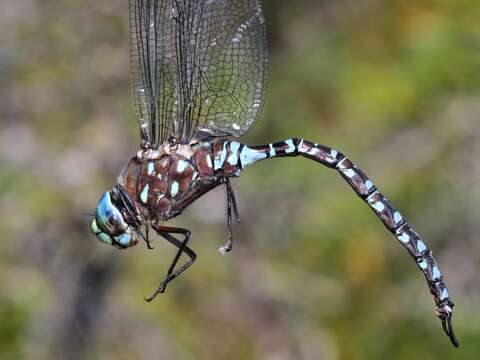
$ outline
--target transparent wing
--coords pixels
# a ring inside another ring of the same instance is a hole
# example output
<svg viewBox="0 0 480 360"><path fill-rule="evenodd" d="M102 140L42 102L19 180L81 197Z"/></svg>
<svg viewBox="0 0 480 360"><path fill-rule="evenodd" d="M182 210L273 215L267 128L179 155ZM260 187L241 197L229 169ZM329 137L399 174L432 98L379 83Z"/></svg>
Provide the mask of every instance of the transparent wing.
<svg viewBox="0 0 480 360"><path fill-rule="evenodd" d="M265 27L260 0L130 0L131 55L132 59L132 88L136 112L143 140L152 144L163 143L170 135L189 140L197 130L219 136L231 135L239 136L247 131L255 121L261 109L265 83L267 55L265 37Z"/></svg>

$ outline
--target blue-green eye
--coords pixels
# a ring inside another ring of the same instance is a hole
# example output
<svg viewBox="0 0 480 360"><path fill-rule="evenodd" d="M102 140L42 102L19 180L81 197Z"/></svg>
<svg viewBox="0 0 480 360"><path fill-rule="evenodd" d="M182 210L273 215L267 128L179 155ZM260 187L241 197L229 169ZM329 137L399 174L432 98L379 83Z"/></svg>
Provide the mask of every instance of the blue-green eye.
<svg viewBox="0 0 480 360"><path fill-rule="evenodd" d="M96 219L93 219L91 223L90 228L93 234L97 236L98 239L107 244L112 245L113 243L112 238L106 234L101 231L98 227L97 222L96 224Z"/></svg>
<svg viewBox="0 0 480 360"><path fill-rule="evenodd" d="M132 229L124 220L121 213L112 201L109 192L105 192L100 199L96 211L96 216L92 221L90 227L92 233L96 235L99 240L107 244L115 246L119 248L125 248L135 245L137 242L135 234Z"/></svg>
<svg viewBox="0 0 480 360"><path fill-rule="evenodd" d="M90 229L93 234L96 235L102 231L98 228L95 218L94 220L93 218L90 225Z"/></svg>
<svg viewBox="0 0 480 360"><path fill-rule="evenodd" d="M99 240L107 244L111 245L113 244L112 239L112 238L104 233L99 233L97 236Z"/></svg>
<svg viewBox="0 0 480 360"><path fill-rule="evenodd" d="M119 244L123 246L128 246L131 244L132 240L132 235L128 233L124 233L124 234L115 237L115 241Z"/></svg>
<svg viewBox="0 0 480 360"><path fill-rule="evenodd" d="M109 235L118 235L123 233L127 230L127 225L124 221L122 216L120 212L111 201L110 192L105 192L100 199L97 208L96 214L97 226L101 228L103 231Z"/></svg>

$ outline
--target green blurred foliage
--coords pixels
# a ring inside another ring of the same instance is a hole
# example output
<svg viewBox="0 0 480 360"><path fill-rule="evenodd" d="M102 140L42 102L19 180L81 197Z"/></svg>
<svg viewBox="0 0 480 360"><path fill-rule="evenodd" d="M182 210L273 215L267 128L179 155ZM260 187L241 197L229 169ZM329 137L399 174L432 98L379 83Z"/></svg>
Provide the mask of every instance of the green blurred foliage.
<svg viewBox="0 0 480 360"><path fill-rule="evenodd" d="M141 299L161 281L175 250L158 240L152 252L139 245L125 253L104 247L88 231L88 217L102 192L114 185L116 175L136 150L138 136L129 92L127 0L23 1L4 0L0 8L0 234L0 358L165 359L476 359L480 353L480 324L478 283L480 215L480 95L480 3L476 0L345 0L265 1L270 56L268 84L264 110L257 126L241 140L254 145L299 136L335 147L347 154L368 174L426 240L440 264L456 306L454 321L462 347L453 349L441 331L425 281L407 253L337 174L303 158L266 161L247 170L234 185L243 223L235 227L235 251L222 258L215 249L226 240L223 190L204 196L171 224L191 228L198 261L151 305Z"/></svg>

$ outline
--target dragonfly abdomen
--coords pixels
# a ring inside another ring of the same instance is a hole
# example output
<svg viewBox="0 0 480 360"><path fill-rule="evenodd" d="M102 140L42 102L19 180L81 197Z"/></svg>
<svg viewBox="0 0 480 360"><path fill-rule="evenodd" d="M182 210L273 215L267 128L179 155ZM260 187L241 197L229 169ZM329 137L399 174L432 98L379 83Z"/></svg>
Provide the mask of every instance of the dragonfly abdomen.
<svg viewBox="0 0 480 360"><path fill-rule="evenodd" d="M407 250L414 259L427 280L429 289L434 298L436 305L436 314L442 321L445 331L454 345L458 345L451 329L452 304L440 270L430 250L417 233L413 230L400 213L384 195L380 192L367 175L343 154L337 150L299 138L292 138L279 142L256 146L249 146L234 142L225 142L220 150L215 153L215 161L214 165L215 171L224 171L232 176L238 176L242 170L258 161L274 157L301 156L308 158L338 171L355 192L375 213L379 217L386 227L400 242Z"/></svg>

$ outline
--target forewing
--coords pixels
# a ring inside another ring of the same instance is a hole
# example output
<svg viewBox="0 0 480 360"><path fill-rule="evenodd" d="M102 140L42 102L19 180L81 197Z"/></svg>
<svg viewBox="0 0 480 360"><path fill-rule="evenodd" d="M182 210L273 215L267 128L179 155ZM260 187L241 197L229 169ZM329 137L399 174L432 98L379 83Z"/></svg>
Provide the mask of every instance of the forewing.
<svg viewBox="0 0 480 360"><path fill-rule="evenodd" d="M168 11L172 5L164 1L142 0L130 0L129 6L130 16L130 28L131 74L132 90L136 114L142 140L151 144L155 144L165 139L172 130L174 92L176 87L176 81L175 74L168 69L175 42L167 28L171 20Z"/></svg>
<svg viewBox="0 0 480 360"><path fill-rule="evenodd" d="M266 61L265 24L259 0L171 0L165 1L143 0L130 0L132 71L132 87L137 116L143 139L153 144L161 143L170 135L189 140L197 130L219 136L232 135L238 137L250 128L261 110L266 72Z"/></svg>

